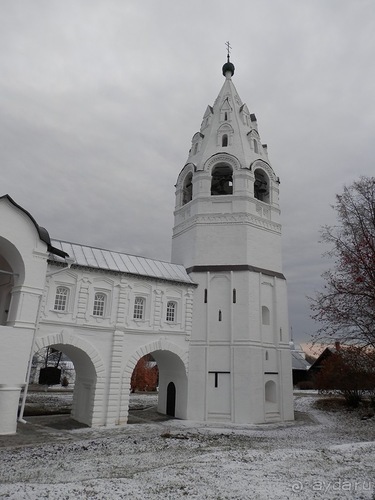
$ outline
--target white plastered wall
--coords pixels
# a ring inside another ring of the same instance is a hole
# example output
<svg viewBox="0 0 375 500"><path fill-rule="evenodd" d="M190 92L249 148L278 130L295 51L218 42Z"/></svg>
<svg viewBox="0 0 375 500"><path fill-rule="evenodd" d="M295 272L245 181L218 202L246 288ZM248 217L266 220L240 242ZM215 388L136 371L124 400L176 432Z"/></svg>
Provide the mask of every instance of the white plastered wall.
<svg viewBox="0 0 375 500"><path fill-rule="evenodd" d="M16 432L18 402L21 389L25 384L27 372L41 297L43 291L47 264L47 245L41 240L35 225L29 216L6 198L1 198L0 203L0 218L1 222L0 253L3 260L7 262L13 274L13 283L9 310L4 318L4 324L0 326L0 334L2 346L0 353L0 434L11 434Z"/></svg>

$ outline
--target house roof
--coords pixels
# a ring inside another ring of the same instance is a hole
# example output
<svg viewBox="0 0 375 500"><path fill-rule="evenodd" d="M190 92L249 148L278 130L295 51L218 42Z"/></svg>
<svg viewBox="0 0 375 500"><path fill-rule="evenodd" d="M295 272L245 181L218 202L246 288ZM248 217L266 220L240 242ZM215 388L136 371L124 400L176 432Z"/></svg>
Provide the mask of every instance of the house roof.
<svg viewBox="0 0 375 500"><path fill-rule="evenodd" d="M318 358L327 347L334 349L336 345L332 344L327 344L310 342L308 343L301 343L300 346L303 352L307 355L313 358Z"/></svg>
<svg viewBox="0 0 375 500"><path fill-rule="evenodd" d="M307 371L310 367L310 365L298 351L292 350L291 349L292 361L292 369L295 370L302 370Z"/></svg>
<svg viewBox="0 0 375 500"><path fill-rule="evenodd" d="M192 284L194 283L189 276L183 266L166 262L128 254L64 241L58 240L51 240L54 247L66 253L75 260L74 265L96 269L105 270L165 280ZM55 255L50 255L50 261L57 262L63 262L63 260Z"/></svg>
<svg viewBox="0 0 375 500"><path fill-rule="evenodd" d="M53 246L51 243L50 237L48 231L44 227L40 226L29 212L20 205L15 202L8 194L0 196L0 200L5 199L15 207L24 213L31 221L35 227L38 233L39 237L47 246L48 250L51 254L55 254L61 257L67 257L67 254L66 254Z"/></svg>

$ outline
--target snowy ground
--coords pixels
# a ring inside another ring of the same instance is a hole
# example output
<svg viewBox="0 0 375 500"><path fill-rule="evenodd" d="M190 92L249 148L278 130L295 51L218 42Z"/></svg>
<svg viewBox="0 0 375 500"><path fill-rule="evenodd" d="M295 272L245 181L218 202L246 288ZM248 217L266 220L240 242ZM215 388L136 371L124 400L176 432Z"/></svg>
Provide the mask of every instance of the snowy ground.
<svg viewBox="0 0 375 500"><path fill-rule="evenodd" d="M199 424L189 421L170 420L106 429L79 429L63 432L49 428L46 443L18 446L4 446L0 439L0 498L37 500L42 499L181 499L322 499L375 499L375 417L363 421L358 411L321 411L313 406L316 395L295 396L295 408L299 413L297 422L281 425L246 426L223 424ZM142 397L135 395L131 404L139 410L155 403L155 396ZM65 401L70 395L64 394Z"/></svg>

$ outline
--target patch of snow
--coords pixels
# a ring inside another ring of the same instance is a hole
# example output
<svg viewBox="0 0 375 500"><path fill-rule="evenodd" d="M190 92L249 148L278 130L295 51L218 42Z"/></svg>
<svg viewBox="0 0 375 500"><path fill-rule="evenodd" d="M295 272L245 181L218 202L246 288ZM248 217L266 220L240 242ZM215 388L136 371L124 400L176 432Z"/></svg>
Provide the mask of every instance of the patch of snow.
<svg viewBox="0 0 375 500"><path fill-rule="evenodd" d="M375 419L361 420L359 413L343 411L329 412L315 408L316 395L298 396L294 399L298 418L295 422L254 426L172 420L128 425L112 428L80 429L54 434L53 429L48 435L48 442L20 447L3 447L0 465L0 497L14 500L118 499L242 499L373 499L375 483L373 468L375 457ZM157 403L157 395L136 395L131 397L135 407L148 407Z"/></svg>

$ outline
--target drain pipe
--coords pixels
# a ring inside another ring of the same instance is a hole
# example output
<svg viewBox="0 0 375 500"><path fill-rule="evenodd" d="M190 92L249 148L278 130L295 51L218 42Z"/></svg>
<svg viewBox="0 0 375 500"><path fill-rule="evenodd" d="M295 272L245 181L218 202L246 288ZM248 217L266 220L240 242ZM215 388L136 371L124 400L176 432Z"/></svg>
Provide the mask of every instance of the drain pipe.
<svg viewBox="0 0 375 500"><path fill-rule="evenodd" d="M31 372L33 355L34 355L34 349L36 334L39 328L39 324L41 309L43 295L44 291L43 291L39 298L39 302L38 307L36 323L34 331L28 366L26 377L26 379L21 406L18 418L18 422L25 424L28 422L23 419L24 411L28 392L29 382ZM73 265L76 260L68 256L69 257L65 257L65 263L68 265L56 271L52 272L46 274L46 278L52 276L68 269Z"/></svg>

